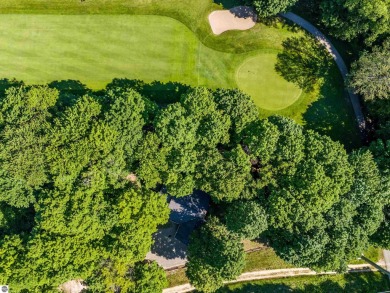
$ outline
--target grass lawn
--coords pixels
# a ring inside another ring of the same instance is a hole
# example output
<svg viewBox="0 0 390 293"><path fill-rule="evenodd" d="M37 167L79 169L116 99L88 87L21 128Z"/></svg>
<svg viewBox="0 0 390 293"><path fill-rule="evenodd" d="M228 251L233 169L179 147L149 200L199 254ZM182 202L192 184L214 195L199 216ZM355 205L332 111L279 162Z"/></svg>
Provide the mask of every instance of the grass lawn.
<svg viewBox="0 0 390 293"><path fill-rule="evenodd" d="M280 22L269 26L259 23L249 31L230 31L216 37L212 34L207 18L210 12L222 7L210 0L185 1L175 0L84 0L1 0L0 5L0 24L2 28L0 35L0 78L17 78L29 83L40 83L66 79L80 80L95 90L101 88L114 77L136 78L149 82L154 80L179 82L195 86L239 88L251 95L260 109L262 117L277 114L288 116L319 131L345 143L348 148L360 146L353 114L343 91L343 85L337 80L329 80L327 87L338 91L303 93L294 85L285 81L275 72L273 67L282 43L289 36L302 33ZM326 105L326 111L320 110L316 112L320 117L305 114L317 105ZM231 1L222 1L226 5L233 5Z"/></svg>
<svg viewBox="0 0 390 293"><path fill-rule="evenodd" d="M273 249L269 247L265 248L254 252L250 252L246 254L246 264L243 272L249 272L261 270L286 269L295 267L287 263L277 256ZM189 281L185 274L185 268L173 271L167 272L167 276L169 287L172 287L187 283L189 283ZM375 262L379 261L382 257L382 250L374 247L371 247L363 254L368 258ZM351 264L364 264L365 261L355 259L348 262ZM264 292L262 291L241 291L244 292ZM323 277L317 276L318 279ZM266 292L273 292L271 291L263 291ZM311 278L317 278L315 277L308 277ZM299 279L298 277L293 279Z"/></svg>
<svg viewBox="0 0 390 293"><path fill-rule="evenodd" d="M272 248L268 247L257 251L251 252L246 254L246 265L243 272L248 272L260 270L267 270L289 268L293 268L293 266L285 262L277 256ZM189 283L189 281L185 274L185 268L177 270L171 272L167 272L167 276L169 287L172 287L187 283Z"/></svg>
<svg viewBox="0 0 390 293"><path fill-rule="evenodd" d="M0 25L3 29L0 33L0 64L0 76L22 80L31 83L41 83L64 79L77 79L93 89L101 89L111 80L116 77L121 78L139 79L149 82L156 80L165 82L172 81L198 86L233 88L238 87L250 94L260 107L268 110L283 109L294 103L301 91L293 84L286 81L274 71L275 53L256 52L237 54L218 51L205 46L198 39L185 25L174 19L162 16L125 15L3 15L0 18Z"/></svg>
<svg viewBox="0 0 390 293"><path fill-rule="evenodd" d="M375 247L371 246L364 252L363 253L364 256L374 262L378 262L379 260L383 258L383 253L382 249ZM355 259L350 261L350 264L362 264L366 263L366 261L359 259Z"/></svg>
<svg viewBox="0 0 390 293"><path fill-rule="evenodd" d="M217 292L221 293L234 292L236 293L279 292L333 292L352 292L357 293L382 292L390 289L390 283L388 278L382 274L377 272L370 273L356 273L333 275L309 276L294 277L279 279L274 279L246 282L226 286Z"/></svg>
<svg viewBox="0 0 390 293"><path fill-rule="evenodd" d="M261 270L268 270L279 269L292 268L295 267L287 263L277 256L272 248L267 248L246 254L246 264L243 272L249 272Z"/></svg>
<svg viewBox="0 0 390 293"><path fill-rule="evenodd" d="M189 283L189 280L186 275L186 269L184 268L168 272L166 273L168 282L168 288L178 286L184 284Z"/></svg>

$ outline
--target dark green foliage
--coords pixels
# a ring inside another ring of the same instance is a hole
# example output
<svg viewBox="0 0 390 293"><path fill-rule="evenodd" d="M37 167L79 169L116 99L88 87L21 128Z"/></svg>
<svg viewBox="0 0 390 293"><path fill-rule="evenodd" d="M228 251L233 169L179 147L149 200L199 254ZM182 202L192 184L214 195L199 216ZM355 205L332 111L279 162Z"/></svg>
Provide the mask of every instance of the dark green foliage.
<svg viewBox="0 0 390 293"><path fill-rule="evenodd" d="M298 125L290 119L277 116L261 121L250 97L237 90L209 90L205 88L187 89L176 102L162 107L134 90L146 88L142 82L116 80L105 90L94 93L76 82L61 82L43 86L9 88L0 103L0 283L10 284L15 292L28 291L50 292L66 281L79 278L85 280L91 292L159 292L166 285L164 272L154 263L142 262L152 243L152 235L159 225L167 221L169 212L165 197L151 190L165 184L169 193L176 196L189 195L195 188L210 193L216 213L225 219L226 226L213 216L194 234L189 249L188 277L199 290L212 293L225 281L237 277L244 267L244 254L241 239L253 239L267 229L271 244L282 258L296 265L322 269L343 269L350 259L359 255L371 241L386 247L389 218L389 147L380 141L370 147L376 161L367 150L354 152L349 156L340 144ZM314 55L308 54L302 62L308 64L313 75L320 70Z"/></svg>
<svg viewBox="0 0 390 293"><path fill-rule="evenodd" d="M249 180L250 165L248 157L242 149L240 145L231 151L225 152L221 154L217 151L205 153L205 157L203 159L203 164L199 166L199 173L201 174L201 178L206 178L200 182L200 188L210 194L215 202L219 202L224 201L229 202L239 198ZM219 179L224 178L224 181Z"/></svg>
<svg viewBox="0 0 390 293"><path fill-rule="evenodd" d="M251 97L236 89L237 90L218 89L214 94L214 98L217 104L217 109L221 110L229 116L231 121L231 128L230 133L234 142L238 142L241 134L246 127L251 123L257 120L259 115L258 110Z"/></svg>
<svg viewBox="0 0 390 293"><path fill-rule="evenodd" d="M278 13L285 12L294 5L297 1L298 0L254 0L252 1L251 1L256 10L256 11L261 18L266 18L268 17L277 15Z"/></svg>
<svg viewBox="0 0 390 293"><path fill-rule="evenodd" d="M219 222L216 218L210 218L205 225L193 235L189 246L188 257L189 261L186 273L191 282L196 288L202 292L213 292L223 285L222 281L233 279L240 275L244 267L245 261L245 256L242 244L238 236L228 231L226 227Z"/></svg>
<svg viewBox="0 0 390 293"><path fill-rule="evenodd" d="M354 153L349 157L341 145L330 140L329 138L310 131L305 131L291 120L280 117L272 117L267 120L253 124L246 132L244 142L251 156L252 170L253 177L258 184L260 199L266 206L269 217L269 225L268 236L274 249L285 260L297 266L308 266L314 268L343 270L350 259L356 257L367 247L369 238L377 229L382 219L383 193L380 188L381 182L378 170L372 157L369 152Z"/></svg>
<svg viewBox="0 0 390 293"><path fill-rule="evenodd" d="M382 47L374 47L371 53L363 52L359 60L352 64L351 72L349 78L349 84L357 93L362 95L366 100L381 99L390 99L390 38L383 45Z"/></svg>
<svg viewBox="0 0 390 293"><path fill-rule="evenodd" d="M229 205L225 213L225 217L226 225L229 231L238 234L241 239L254 239L258 237L261 233L267 229L267 216L265 211L259 203L255 201L240 201L238 202L234 202Z"/></svg>
<svg viewBox="0 0 390 293"><path fill-rule="evenodd" d="M390 188L390 141L385 141L379 140L370 144L370 149L374 156L376 162L381 173L381 193L383 197L382 201L383 201L385 205L383 208L383 220L379 228L374 235L372 235L371 239L374 243L380 247L390 249Z"/></svg>
<svg viewBox="0 0 390 293"><path fill-rule="evenodd" d="M327 52L325 47L311 36L306 35L301 37L293 37L289 38L283 42L283 51L278 54L275 69L280 75L288 81L295 83L301 88L306 91L312 91L318 84L323 82L322 78L326 75L330 68L332 59L329 53Z"/></svg>
<svg viewBox="0 0 390 293"><path fill-rule="evenodd" d="M369 45L376 41L380 37L389 33L390 31L390 4L388 0L327 0L321 2L322 18L323 22L331 31L336 37L349 41L356 39L364 39L365 43Z"/></svg>
<svg viewBox="0 0 390 293"><path fill-rule="evenodd" d="M298 266L307 266L322 270L344 270L350 259L358 257L368 246L368 239L377 229L382 219L381 210L383 204L380 189L380 178L378 170L369 152L351 154L349 162L344 161L345 167L339 165L339 171L345 171L344 180L352 177L347 168L352 168L354 178L351 186L345 183L336 187L337 182L326 181L327 175L323 175L318 179L307 177L301 184L315 179L318 183L313 182L309 185L310 189L299 195L299 190L279 193L275 191L271 196L270 209L271 217L271 236L274 248L283 258ZM292 211L290 215L283 219L282 210ZM306 192L309 196L306 200L302 197ZM333 195L339 190L338 199ZM334 167L324 165L330 171ZM275 208L279 208L279 214L275 214ZM321 186L320 190L315 188L315 186ZM315 208L312 204L319 204ZM338 178L343 175L339 173ZM289 194L294 194L294 198Z"/></svg>

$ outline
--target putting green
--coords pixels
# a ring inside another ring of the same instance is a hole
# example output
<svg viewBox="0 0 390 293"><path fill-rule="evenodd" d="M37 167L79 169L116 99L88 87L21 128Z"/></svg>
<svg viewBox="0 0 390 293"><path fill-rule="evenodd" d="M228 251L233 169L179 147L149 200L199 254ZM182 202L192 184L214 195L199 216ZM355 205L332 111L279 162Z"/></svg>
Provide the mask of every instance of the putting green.
<svg viewBox="0 0 390 293"><path fill-rule="evenodd" d="M236 80L238 87L253 97L258 106L267 110L275 111L283 109L293 104L299 98L301 91L295 84L288 82L275 72L274 67L276 60L276 55L264 53L251 58L246 59L238 69L236 75Z"/></svg>
<svg viewBox="0 0 390 293"><path fill-rule="evenodd" d="M227 53L211 49L203 45L193 33L182 23L169 17L148 15L29 15L0 15L0 77L15 78L30 83L44 83L56 80L72 79L81 81L94 89L101 89L114 78L140 79L149 82L155 80L164 81L177 81L195 86L201 85L213 88L221 87L230 88L238 87L252 96L259 107L267 109L282 109L292 104L298 97L300 91L279 77L274 70L276 53L259 53L254 57L254 53L242 54Z"/></svg>

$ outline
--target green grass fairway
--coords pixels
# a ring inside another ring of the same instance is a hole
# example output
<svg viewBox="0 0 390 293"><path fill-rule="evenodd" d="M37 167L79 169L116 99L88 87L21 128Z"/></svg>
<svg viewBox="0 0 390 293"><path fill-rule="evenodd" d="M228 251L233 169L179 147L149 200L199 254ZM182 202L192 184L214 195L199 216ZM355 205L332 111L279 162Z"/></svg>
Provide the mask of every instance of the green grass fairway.
<svg viewBox="0 0 390 293"><path fill-rule="evenodd" d="M268 110L275 111L283 109L297 101L301 93L301 91L295 84L286 82L282 77L275 72L274 67L276 60L276 54L259 54L256 56L245 60L243 64L239 68L236 73L236 80L238 87L252 96L259 107Z"/></svg>
<svg viewBox="0 0 390 293"><path fill-rule="evenodd" d="M46 83L54 80L77 79L95 89L103 88L111 79L123 77L144 80L148 82L155 80L164 81L176 81L196 86L200 85L215 88L220 87L231 88L238 87L252 95L260 107L271 110L283 109L295 102L299 95L299 90L292 84L287 82L277 75L274 69L277 54L273 53L255 55L227 53L214 50L203 45L193 33L182 22L163 16L113 15L1 15L0 20L0 52L0 76L24 80L29 83ZM235 81L235 75L238 68L238 85ZM253 70L248 71L248 63Z"/></svg>
<svg viewBox="0 0 390 293"><path fill-rule="evenodd" d="M321 89L308 93L303 92L297 99L295 88L281 80L272 69L276 54L282 50L282 43L286 38L302 33L279 21L271 25L257 23L252 29L245 31L228 31L219 36L213 36L208 21L209 12L223 8L211 0L182 1L176 0L0 0L0 78L15 77L29 83L42 82L61 79L79 79L94 89L102 87L114 77L126 77L146 80L177 81L194 85L203 85L211 87L240 87L253 96L262 117L278 114L290 117L312 129L342 142L349 148L360 146L360 141L352 108L345 94L344 84L336 68ZM217 0L228 5L236 5L234 0ZM247 66L257 73L244 72ZM256 66L252 65L250 58L256 58Z"/></svg>

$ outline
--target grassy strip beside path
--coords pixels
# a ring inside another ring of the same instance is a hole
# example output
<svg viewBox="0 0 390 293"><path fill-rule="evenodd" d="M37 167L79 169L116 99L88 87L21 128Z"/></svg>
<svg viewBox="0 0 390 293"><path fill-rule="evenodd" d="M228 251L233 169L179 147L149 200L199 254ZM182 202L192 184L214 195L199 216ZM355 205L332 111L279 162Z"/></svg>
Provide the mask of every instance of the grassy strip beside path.
<svg viewBox="0 0 390 293"><path fill-rule="evenodd" d="M246 265L244 269L243 273L263 270L286 269L295 267L287 263L277 256L273 249L269 247L263 249L256 251L247 253L246 261ZM167 278L169 283L169 287L173 287L184 284L189 283L189 281L185 274L185 268L184 268L173 271L167 272ZM377 263L382 257L382 251L379 249L374 247L370 247L364 253L365 256ZM355 260L351 260L349 264L364 264L365 262L357 259Z"/></svg>
<svg viewBox="0 0 390 293"><path fill-rule="evenodd" d="M352 292L356 293L381 292L386 291L390 289L390 283L387 277L378 272L371 272L367 273L355 273L332 275L306 276L285 278L281 279L272 279L249 282L245 282L236 284L228 285L218 291L219 293L236 292L234 293L275 292Z"/></svg>

